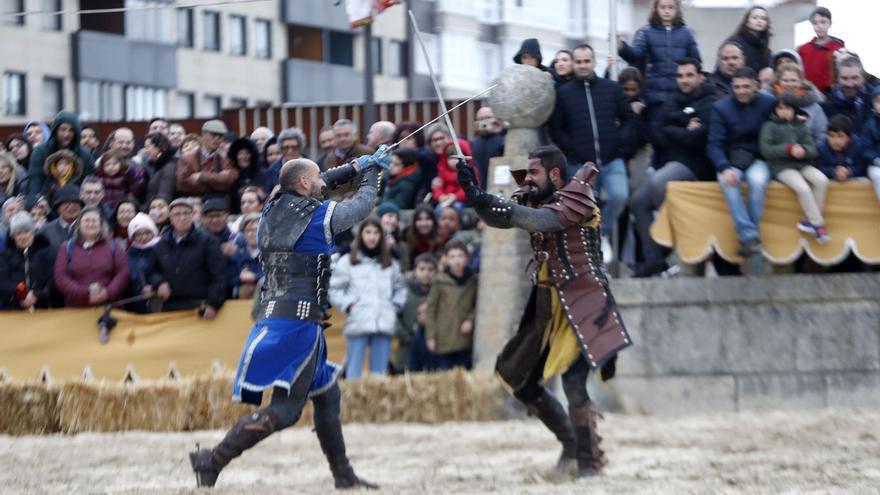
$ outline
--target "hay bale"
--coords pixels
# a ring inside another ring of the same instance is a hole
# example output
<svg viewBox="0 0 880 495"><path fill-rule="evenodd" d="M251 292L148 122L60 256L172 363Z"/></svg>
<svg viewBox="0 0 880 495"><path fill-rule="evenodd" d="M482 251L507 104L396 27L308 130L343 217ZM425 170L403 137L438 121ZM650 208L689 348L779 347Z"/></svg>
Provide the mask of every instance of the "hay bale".
<svg viewBox="0 0 880 495"><path fill-rule="evenodd" d="M127 398L124 385L102 381L98 382L67 382L60 386L60 391L58 399L58 417L61 431L70 434L93 431L102 431L106 432L123 431L124 427L124 417Z"/></svg>
<svg viewBox="0 0 880 495"><path fill-rule="evenodd" d="M186 380L172 380L165 379L153 382L147 382L130 384L124 387L125 402L122 428L127 431L132 430L159 431L183 431L189 428L192 415L192 396L191 383Z"/></svg>
<svg viewBox="0 0 880 495"><path fill-rule="evenodd" d="M342 415L345 422L365 422L369 423L390 422L419 422L433 424L449 421L483 421L497 418L501 402L500 386L490 374L480 373L471 373L458 369L440 373L410 374L390 377L368 376L357 380L341 382L343 394Z"/></svg>
<svg viewBox="0 0 880 495"><path fill-rule="evenodd" d="M190 389L191 414L189 429L194 430L226 428L233 424L244 415L253 411L256 407L233 402L231 397L233 376L229 373L219 373L215 372L192 377ZM266 394L264 394L263 403L267 403Z"/></svg>
<svg viewBox="0 0 880 495"><path fill-rule="evenodd" d="M0 433L12 435L43 434L53 433L59 431L59 425L57 420L56 411L59 391L57 387L53 385L39 382L2 382L0 386Z"/></svg>

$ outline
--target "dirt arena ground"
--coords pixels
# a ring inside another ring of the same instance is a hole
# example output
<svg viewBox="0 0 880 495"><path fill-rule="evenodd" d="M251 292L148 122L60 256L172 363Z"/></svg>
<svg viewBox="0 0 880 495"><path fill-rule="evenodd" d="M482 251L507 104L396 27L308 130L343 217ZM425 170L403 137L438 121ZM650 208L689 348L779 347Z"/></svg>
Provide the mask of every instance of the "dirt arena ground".
<svg viewBox="0 0 880 495"><path fill-rule="evenodd" d="M361 475L382 484L382 493L443 494L497 493L501 494L648 493L652 494L829 493L880 493L880 410L834 409L790 412L775 411L673 418L608 415L599 424L610 463L601 478L553 484L542 476L555 462L559 451L556 441L534 420L484 423L349 425L345 427L352 462ZM197 441L211 445L222 437L220 430L189 433L156 433L94 434L18 437L0 436L0 494L194 494L211 492L195 489L185 452ZM217 495L303 493L315 494L332 492L332 480L312 431L297 427L269 439L228 466L212 493Z"/></svg>

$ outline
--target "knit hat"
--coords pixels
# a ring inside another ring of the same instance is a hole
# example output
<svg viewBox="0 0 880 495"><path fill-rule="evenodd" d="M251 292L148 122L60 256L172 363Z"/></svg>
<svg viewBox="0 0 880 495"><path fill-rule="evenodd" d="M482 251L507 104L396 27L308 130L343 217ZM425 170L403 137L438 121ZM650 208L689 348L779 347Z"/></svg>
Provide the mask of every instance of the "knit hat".
<svg viewBox="0 0 880 495"><path fill-rule="evenodd" d="M69 184L62 187L55 192L52 198L52 208L55 209L65 202L78 202L82 206L84 206L84 202L80 198L80 191L78 186L74 184Z"/></svg>
<svg viewBox="0 0 880 495"><path fill-rule="evenodd" d="M147 230L151 232L154 236L158 234L158 229L153 220L148 214L139 211L130 222L128 226L128 234L129 238L133 238L138 231Z"/></svg>
<svg viewBox="0 0 880 495"><path fill-rule="evenodd" d="M383 201L377 208L377 215L380 219L385 213L392 213L399 217L400 215L400 210L399 206L395 203L390 201Z"/></svg>
<svg viewBox="0 0 880 495"><path fill-rule="evenodd" d="M20 211L11 217L9 223L9 230L12 235L14 235L22 231L35 231L35 223L30 214L24 211Z"/></svg>

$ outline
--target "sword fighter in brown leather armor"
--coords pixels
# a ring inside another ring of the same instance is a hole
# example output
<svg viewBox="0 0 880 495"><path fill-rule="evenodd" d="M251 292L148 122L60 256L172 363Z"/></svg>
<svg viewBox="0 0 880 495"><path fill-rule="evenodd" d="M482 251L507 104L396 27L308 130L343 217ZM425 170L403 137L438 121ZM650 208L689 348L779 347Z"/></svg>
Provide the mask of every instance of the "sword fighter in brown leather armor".
<svg viewBox="0 0 880 495"><path fill-rule="evenodd" d="M498 228L522 228L530 233L533 256L531 262L533 287L517 332L504 347L496 362L496 373L508 391L520 401L554 433L564 447L556 470L582 477L598 474L605 462L596 428L597 412L587 392L586 381L590 370L600 369L604 381L615 375L616 353L632 344L611 293L602 263L599 212L592 185L598 170L588 162L571 178L566 177L566 158L556 146L542 146L530 153L524 177L520 172L516 178L520 187L509 200L487 193L479 188L469 167L458 167L458 177L469 202L488 226ZM568 412L543 384L559 373L569 405Z"/></svg>

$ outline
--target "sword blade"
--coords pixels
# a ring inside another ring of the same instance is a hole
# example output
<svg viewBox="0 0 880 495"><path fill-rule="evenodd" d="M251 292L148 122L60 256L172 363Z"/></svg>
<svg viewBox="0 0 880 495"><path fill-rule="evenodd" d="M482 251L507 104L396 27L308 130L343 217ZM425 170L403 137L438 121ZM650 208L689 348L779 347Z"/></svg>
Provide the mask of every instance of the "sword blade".
<svg viewBox="0 0 880 495"><path fill-rule="evenodd" d="M449 116L449 112L446 107L444 98L429 56L416 20L412 11L408 10L413 29L420 46L426 62L434 88L439 100L439 104L442 111L454 145L458 156L466 159L459 144L456 133L451 120Z"/></svg>
<svg viewBox="0 0 880 495"><path fill-rule="evenodd" d="M498 84L494 84L489 87L470 97L449 109L444 113L439 115L409 134L387 148L386 153L391 151L405 141L441 119L449 113L461 107L495 88Z"/></svg>

